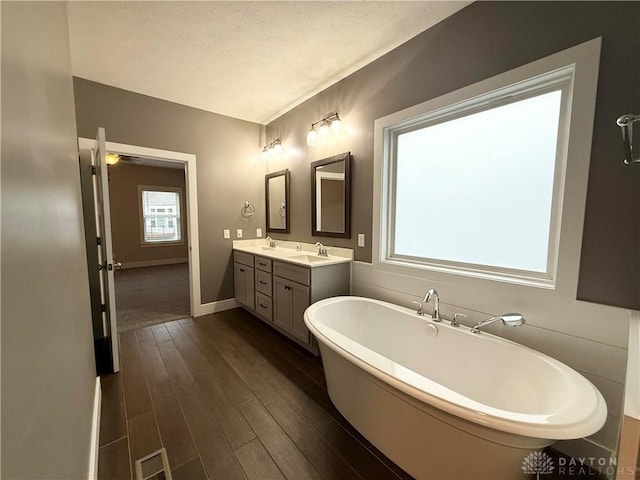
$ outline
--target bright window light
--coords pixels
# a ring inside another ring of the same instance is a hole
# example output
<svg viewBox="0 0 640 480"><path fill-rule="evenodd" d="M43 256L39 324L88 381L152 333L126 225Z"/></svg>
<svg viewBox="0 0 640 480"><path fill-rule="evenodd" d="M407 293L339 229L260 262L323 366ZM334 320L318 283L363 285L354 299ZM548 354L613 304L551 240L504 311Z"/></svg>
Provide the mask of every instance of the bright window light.
<svg viewBox="0 0 640 480"><path fill-rule="evenodd" d="M395 254L545 273L547 267L548 247L561 94L558 90L400 135L397 139L397 181L395 243Z"/></svg>
<svg viewBox="0 0 640 480"><path fill-rule="evenodd" d="M557 176L564 164L563 144L567 97L571 83L572 70L565 72L554 72L514 85L387 127L387 180L389 187L387 246L386 260L438 269L475 272L540 279L552 279L561 191Z"/></svg>
<svg viewBox="0 0 640 480"><path fill-rule="evenodd" d="M141 189L143 233L143 243L157 243L182 242L180 210L180 191L165 191Z"/></svg>

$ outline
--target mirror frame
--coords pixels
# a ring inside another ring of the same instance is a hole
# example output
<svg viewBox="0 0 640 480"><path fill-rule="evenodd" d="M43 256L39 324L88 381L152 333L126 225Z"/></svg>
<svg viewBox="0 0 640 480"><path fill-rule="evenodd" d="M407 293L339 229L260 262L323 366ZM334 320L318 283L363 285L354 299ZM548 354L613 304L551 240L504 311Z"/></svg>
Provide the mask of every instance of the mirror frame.
<svg viewBox="0 0 640 480"><path fill-rule="evenodd" d="M266 208L265 212L266 216L265 220L266 222L266 232L283 233L290 234L290 210L289 206L290 196L290 174L288 169L282 170L265 175L265 204ZM270 209L269 198L269 179L284 175L285 179L285 228L273 228L270 224L269 213Z"/></svg>
<svg viewBox="0 0 640 480"><path fill-rule="evenodd" d="M350 180L351 172L350 174L351 153L347 152L320 160L311 163L311 198L312 228L312 236L317 236L339 238L351 238L351 221L350 217L351 209L350 191L351 189ZM319 231L317 229L316 188L316 168L342 161L345 163L345 178L344 207L345 229L343 233Z"/></svg>

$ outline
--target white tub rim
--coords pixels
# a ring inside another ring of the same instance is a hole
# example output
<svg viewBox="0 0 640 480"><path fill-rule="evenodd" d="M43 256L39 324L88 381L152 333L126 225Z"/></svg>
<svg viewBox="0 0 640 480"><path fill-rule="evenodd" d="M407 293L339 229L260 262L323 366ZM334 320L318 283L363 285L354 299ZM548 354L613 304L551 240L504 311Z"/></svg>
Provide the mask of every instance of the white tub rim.
<svg viewBox="0 0 640 480"><path fill-rule="evenodd" d="M304 316L305 323L315 338L336 353L383 382L410 396L445 412L483 426L510 433L538 438L557 440L579 438L593 434L604 425L607 415L606 403L600 392L585 378L569 366L543 353L515 342L484 332L478 337L524 349L566 371L583 389L582 394L592 394L592 404L589 410L578 417L574 410L568 409L558 414L529 414L509 411L485 405L442 386L439 390L448 393L449 398L426 391L399 379L388 371L364 360L350 351L345 346L361 345L329 327L313 324L313 317L318 309L330 304L347 301L364 301L378 304L409 315L416 315L411 309L380 300L364 297L350 296L328 298L315 303L306 310ZM439 328L454 329L458 332L476 337L477 334L471 334L469 326L451 327L447 321L434 324ZM367 351L384 358L366 347L359 346ZM424 322L434 323L430 318L425 316ZM395 364L402 369L407 367Z"/></svg>

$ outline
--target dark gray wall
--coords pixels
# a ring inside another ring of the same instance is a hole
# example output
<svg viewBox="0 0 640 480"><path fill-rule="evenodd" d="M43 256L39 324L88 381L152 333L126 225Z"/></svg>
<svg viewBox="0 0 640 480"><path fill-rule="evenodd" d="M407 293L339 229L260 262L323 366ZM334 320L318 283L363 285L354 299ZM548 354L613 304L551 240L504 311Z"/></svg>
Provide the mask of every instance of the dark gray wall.
<svg viewBox="0 0 640 480"><path fill-rule="evenodd" d="M297 152L296 158L277 167L291 169L291 239L314 242L320 238L311 238L309 162L347 150L353 153L352 174L352 240L331 239L332 244L354 248L356 260L371 262L372 195L373 189L373 128L375 119L485 79L599 36L603 38L578 297L584 300L636 309L640 308L640 167L624 165L620 130L614 122L623 113L640 113L640 2L476 2L339 82L267 125L267 138L281 138L286 149ZM337 110L349 131L344 139L322 148L309 148L304 144L308 125ZM366 233L367 246L361 249L356 246L357 233Z"/></svg>
<svg viewBox="0 0 640 480"><path fill-rule="evenodd" d="M78 131L80 137L94 138L98 127L105 127L107 141L195 154L197 162L201 287L202 303L233 298L233 275L231 257L231 240L223 240L223 229L229 228L234 238L237 228L243 228L244 238L255 238L256 227L264 227L264 185L265 165L259 158L262 147L263 126L158 99L74 77L74 85ZM244 201L249 201L256 206L256 214L248 219L241 217L240 212Z"/></svg>
<svg viewBox="0 0 640 480"><path fill-rule="evenodd" d="M112 234L114 257L126 267L131 263L168 260L184 259L188 257L185 209L186 190L184 170L129 164L125 161L121 161L117 164L109 167L109 182L110 204L112 223ZM163 245L141 246L141 219L139 186L150 186L171 187L181 189L181 218L183 243L178 245Z"/></svg>
<svg viewBox="0 0 640 480"><path fill-rule="evenodd" d="M63 2L1 2L2 187L1 308L2 417L2 476L6 479L87 479L94 392L96 383L83 225L66 7Z"/></svg>

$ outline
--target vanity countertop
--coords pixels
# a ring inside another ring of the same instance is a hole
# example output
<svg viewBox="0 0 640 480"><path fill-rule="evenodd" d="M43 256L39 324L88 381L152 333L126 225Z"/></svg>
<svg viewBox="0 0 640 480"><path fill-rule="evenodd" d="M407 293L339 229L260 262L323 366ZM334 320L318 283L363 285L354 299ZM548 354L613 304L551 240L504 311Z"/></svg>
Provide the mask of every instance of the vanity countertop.
<svg viewBox="0 0 640 480"><path fill-rule="evenodd" d="M313 268L316 267L351 262L352 260L352 251L348 249L336 248L338 254L331 254L332 247L328 246L329 253L329 257L317 256L317 250L310 244L302 244L294 242L286 242L288 246L282 246L278 245L274 248L264 245L264 239L258 243L257 241L234 242L233 250L269 258L275 260L282 261ZM300 250L296 249L298 245L302 246Z"/></svg>

